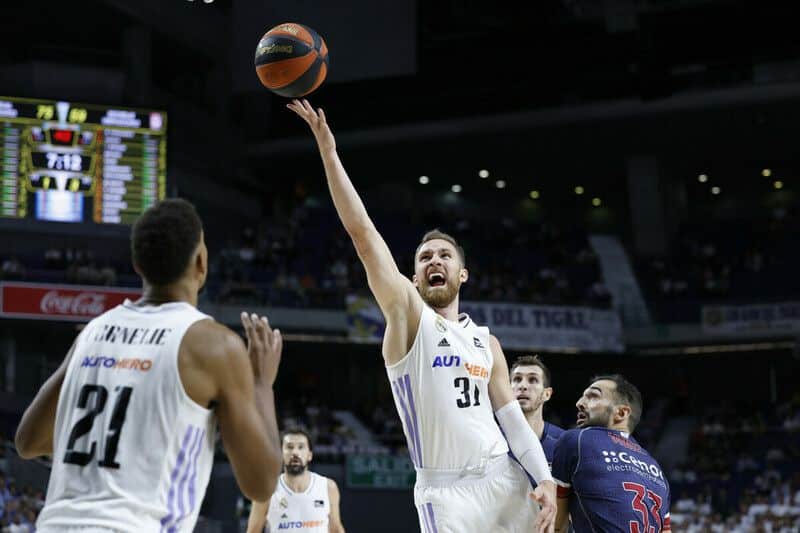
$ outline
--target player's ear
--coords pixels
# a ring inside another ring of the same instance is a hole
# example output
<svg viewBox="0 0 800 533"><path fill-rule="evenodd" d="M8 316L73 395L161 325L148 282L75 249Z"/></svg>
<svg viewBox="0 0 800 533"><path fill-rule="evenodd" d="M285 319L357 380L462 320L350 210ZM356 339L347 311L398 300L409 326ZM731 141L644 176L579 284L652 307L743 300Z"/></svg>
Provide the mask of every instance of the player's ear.
<svg viewBox="0 0 800 533"><path fill-rule="evenodd" d="M547 387L543 389L544 397L544 402L548 401L552 397L553 391L552 387Z"/></svg>
<svg viewBox="0 0 800 533"><path fill-rule="evenodd" d="M412 277L412 283L414 287L418 287L418 278L416 274L413 274Z"/></svg>
<svg viewBox="0 0 800 533"><path fill-rule="evenodd" d="M618 405L615 409L615 419L616 417L615 423L619 423L625 421L626 425L631 413L631 408L627 405Z"/></svg>
<svg viewBox="0 0 800 533"><path fill-rule="evenodd" d="M459 274L459 278L461 282L462 283L466 282L469 278L469 274L468 270L464 267L462 267Z"/></svg>

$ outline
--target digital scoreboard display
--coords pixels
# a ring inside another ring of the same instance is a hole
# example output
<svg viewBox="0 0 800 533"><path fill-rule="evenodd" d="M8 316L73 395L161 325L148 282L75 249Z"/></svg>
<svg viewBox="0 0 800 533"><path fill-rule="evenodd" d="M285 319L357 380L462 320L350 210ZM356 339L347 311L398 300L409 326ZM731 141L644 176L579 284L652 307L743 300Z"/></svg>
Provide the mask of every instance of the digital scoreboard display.
<svg viewBox="0 0 800 533"><path fill-rule="evenodd" d="M0 97L0 217L67 222L84 222L102 224L132 224L143 211L166 196L166 112L142 110L57 101L4 97Z"/></svg>

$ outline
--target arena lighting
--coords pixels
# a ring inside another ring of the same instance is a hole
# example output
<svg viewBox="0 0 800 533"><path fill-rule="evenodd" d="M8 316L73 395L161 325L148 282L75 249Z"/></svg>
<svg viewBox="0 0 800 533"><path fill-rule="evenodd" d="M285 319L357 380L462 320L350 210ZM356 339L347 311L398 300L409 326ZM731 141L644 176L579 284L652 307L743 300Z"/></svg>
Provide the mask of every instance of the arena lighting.
<svg viewBox="0 0 800 533"><path fill-rule="evenodd" d="M457 193L461 192L462 190L462 189L461 185L457 184L453 184L451 188L452 192Z"/></svg>
<svg viewBox="0 0 800 533"><path fill-rule="evenodd" d="M502 189L506 187L506 182L503 180L497 180L495 184L498 189Z"/></svg>
<svg viewBox="0 0 800 533"><path fill-rule="evenodd" d="M709 177L705 174L701 174L698 176L698 180L700 183L704 183L707 182L708 178Z"/></svg>
<svg viewBox="0 0 800 533"><path fill-rule="evenodd" d="M784 185L782 181L778 180L775 180L773 184L774 188L779 190L783 188Z"/></svg>
<svg viewBox="0 0 800 533"><path fill-rule="evenodd" d="M530 198L535 200L540 198L540 194L538 190L531 190L529 194Z"/></svg>
<svg viewBox="0 0 800 533"><path fill-rule="evenodd" d="M767 168L764 168L761 173L763 177L769 177L773 174L772 173L771 169Z"/></svg>
<svg viewBox="0 0 800 533"><path fill-rule="evenodd" d="M716 195L720 194L721 190L720 187L716 186L714 186L713 188L712 186L711 193L715 195Z"/></svg>
<svg viewBox="0 0 800 533"><path fill-rule="evenodd" d="M481 170L480 170L478 174L480 178L485 179L489 177L489 175L490 175L488 170L483 169Z"/></svg>
<svg viewBox="0 0 800 533"><path fill-rule="evenodd" d="M429 177L425 175L423 175L419 177L419 183L425 185L429 183Z"/></svg>
<svg viewBox="0 0 800 533"><path fill-rule="evenodd" d="M581 186L577 186L574 188L574 192L578 195L582 195L584 192L584 188Z"/></svg>
<svg viewBox="0 0 800 533"><path fill-rule="evenodd" d="M602 203L600 198L596 197L592 199L592 205L595 207L599 207Z"/></svg>

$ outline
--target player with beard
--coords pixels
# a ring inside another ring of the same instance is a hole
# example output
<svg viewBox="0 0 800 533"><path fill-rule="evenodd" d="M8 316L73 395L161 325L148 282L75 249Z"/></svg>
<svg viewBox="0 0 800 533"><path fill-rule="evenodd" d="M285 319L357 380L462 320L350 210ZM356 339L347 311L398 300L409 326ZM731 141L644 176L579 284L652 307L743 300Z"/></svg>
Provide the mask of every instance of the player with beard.
<svg viewBox="0 0 800 533"><path fill-rule="evenodd" d="M459 289L468 278L463 250L452 237L435 229L423 236L414 256L414 274L411 280L401 274L386 243L376 229L337 155L335 141L322 110L314 110L307 101L295 100L287 106L307 122L315 136L336 210L367 272L368 283L386 321L382 351L396 406L408 441L409 452L417 473L414 495L421 528L425 533L506 532L529 531L538 514L539 531L552 531L555 507L554 485L540 441L527 423L511 390L507 363L499 342L485 327L477 327L466 314L459 314ZM524 471L508 455L509 446L521 464L539 484L533 494L541 509L528 498L529 483Z"/></svg>
<svg viewBox="0 0 800 533"><path fill-rule="evenodd" d="M266 524L268 532L289 529L301 529L310 533L344 533L339 507L340 494L337 485L333 480L312 472L307 468L313 457L313 449L309 435L302 429L294 428L284 432L282 445L284 472L280 477L275 492L267 502L253 502L248 521L247 533L262 533Z"/></svg>
<svg viewBox="0 0 800 533"><path fill-rule="evenodd" d="M577 428L565 432L556 444L552 470L559 488L557 531L565 530L570 516L575 532L660 533L670 531L670 493L667 481L659 464L631 435L640 420L642 412L642 399L639 390L620 374L594 377L577 404Z"/></svg>
<svg viewBox="0 0 800 533"><path fill-rule="evenodd" d="M518 357L512 365L510 372L512 390L520 405L529 425L540 439L544 452L549 464L552 464L554 447L559 438L565 431L561 428L543 420L543 406L552 397L551 376L550 372L538 355Z"/></svg>

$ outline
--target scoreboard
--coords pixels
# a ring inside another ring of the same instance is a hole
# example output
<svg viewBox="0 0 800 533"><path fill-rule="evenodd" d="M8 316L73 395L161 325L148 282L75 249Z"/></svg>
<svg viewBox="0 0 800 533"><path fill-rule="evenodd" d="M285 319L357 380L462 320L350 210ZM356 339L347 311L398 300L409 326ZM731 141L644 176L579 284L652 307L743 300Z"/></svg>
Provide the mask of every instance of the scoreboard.
<svg viewBox="0 0 800 533"><path fill-rule="evenodd" d="M166 196L166 113L162 111L144 110L94 105L63 101L0 97L0 217L68 222L84 222L100 224L132 224L143 211Z"/></svg>

